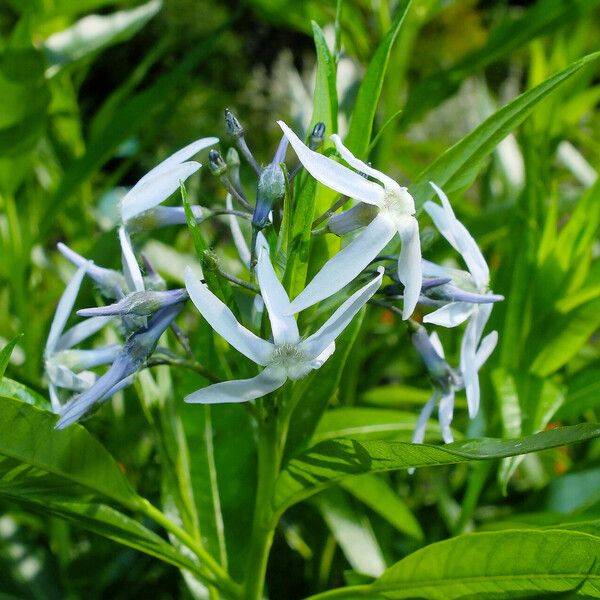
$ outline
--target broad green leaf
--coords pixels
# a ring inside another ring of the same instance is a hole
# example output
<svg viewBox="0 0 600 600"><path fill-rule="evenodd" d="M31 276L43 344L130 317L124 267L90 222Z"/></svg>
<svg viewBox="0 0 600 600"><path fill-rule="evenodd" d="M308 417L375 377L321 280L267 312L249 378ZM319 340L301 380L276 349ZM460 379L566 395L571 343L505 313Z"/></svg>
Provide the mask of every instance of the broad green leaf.
<svg viewBox="0 0 600 600"><path fill-rule="evenodd" d="M50 403L48 399L40 394L29 388L23 384L4 376L0 382L0 396L3 396L15 399L38 407L39 408L49 410L50 408Z"/></svg>
<svg viewBox="0 0 600 600"><path fill-rule="evenodd" d="M337 482L354 475L418 467L452 464L477 460L495 459L540 451L600 437L600 426L592 424L581 424L576 426L562 427L514 440L502 440L485 438L463 441L441 446L400 442L388 442L342 438L322 442L291 460L278 478L273 499L274 508L281 513L290 506Z"/></svg>
<svg viewBox="0 0 600 600"><path fill-rule="evenodd" d="M422 406L428 401L431 396L431 390L399 384L390 384L392 385L380 386L366 391L362 397L362 401L367 404L385 407L414 406Z"/></svg>
<svg viewBox="0 0 600 600"><path fill-rule="evenodd" d="M406 504L397 493L380 475L367 474L343 480L340 484L344 489L387 521L399 531L418 540L422 540L424 536L421 526Z"/></svg>
<svg viewBox="0 0 600 600"><path fill-rule="evenodd" d="M446 98L455 93L466 78L530 42L535 38L562 27L591 9L597 4L596 0L576 0L566 3L561 0L541 0L520 17L501 23L490 35L485 45L480 49L466 55L449 68L435 71L415 85L408 98L401 119L401 126L405 127L423 116L430 110L441 104Z"/></svg>
<svg viewBox="0 0 600 600"><path fill-rule="evenodd" d="M352 503L346 494L340 489L333 488L315 497L314 501L322 516L350 564L355 571L373 577L377 577L382 574L386 567L382 553L367 516Z"/></svg>
<svg viewBox="0 0 600 600"><path fill-rule="evenodd" d="M430 600L448 600L471 598L500 600L571 591L594 598L600 597L600 566L597 560L600 549L600 539L574 531L509 530L509 531L467 534L448 540L432 544L413 553L386 571L370 588L387 599L403 599L426 598Z"/></svg>
<svg viewBox="0 0 600 600"><path fill-rule="evenodd" d="M543 508L551 512L566 514L584 510L589 507L596 504L600 501L600 468L591 468L582 470L578 472L569 473L552 481L548 488Z"/></svg>
<svg viewBox="0 0 600 600"><path fill-rule="evenodd" d="M83 495L110 499L132 510L138 509L143 501L137 494L110 454L81 426L76 424L62 431L55 430L56 415L20 401L8 398L0 398L0 493L15 495L19 494L42 501L46 499L68 500Z"/></svg>
<svg viewBox="0 0 600 600"><path fill-rule="evenodd" d="M12 499L34 511L45 513L62 518L77 526L107 538L155 557L174 566L194 572L198 570L198 566L189 558L178 552L167 542L157 534L126 515L105 504L76 502L46 501L41 502L34 499L17 496L13 498L7 494L8 499Z"/></svg>
<svg viewBox="0 0 600 600"><path fill-rule="evenodd" d="M398 7L394 22L375 52L360 85L352 113L348 131L344 141L345 145L352 151L354 155L362 159L366 157L371 139L375 115L389 61L391 50L403 24L412 0L403 0Z"/></svg>
<svg viewBox="0 0 600 600"><path fill-rule="evenodd" d="M353 406L351 407L342 407L326 411L319 423L311 442L315 444L326 439L342 437L350 437L356 439L386 439L398 441L410 441L418 419L418 413L395 410ZM427 437L435 435L440 439L440 429L438 424L427 423Z"/></svg>
<svg viewBox="0 0 600 600"><path fill-rule="evenodd" d="M525 120L539 102L585 67L600 58L600 51L585 57L533 88L525 92L498 110L470 133L445 152L431 165L420 174L409 189L419 206L434 196L434 192L429 183L431 181L442 187L448 195L468 187L476 177L483 163L498 143L509 133Z"/></svg>
<svg viewBox="0 0 600 600"><path fill-rule="evenodd" d="M143 27L151 18L157 14L162 5L161 0L151 0L145 4L129 10L118 11L107 15L88 15L66 29L53 34L44 42L43 47L46 52L50 66L49 73L53 75L65 66L113 44L127 40Z"/></svg>
<svg viewBox="0 0 600 600"><path fill-rule="evenodd" d="M0 383L1 383L12 353L15 347L19 341L23 334L19 334L7 343L0 351Z"/></svg>

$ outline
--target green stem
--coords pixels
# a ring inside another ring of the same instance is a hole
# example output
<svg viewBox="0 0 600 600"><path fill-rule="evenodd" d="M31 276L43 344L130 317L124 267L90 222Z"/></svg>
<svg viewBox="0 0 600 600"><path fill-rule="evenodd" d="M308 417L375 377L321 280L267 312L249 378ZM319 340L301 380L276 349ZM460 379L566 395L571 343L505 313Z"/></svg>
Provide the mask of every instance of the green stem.
<svg viewBox="0 0 600 600"><path fill-rule="evenodd" d="M272 499L274 488L279 472L283 442L280 435L277 420L270 410L264 421L260 424L258 446L258 487L254 515L253 530L248 560L243 596L244 600L261 600L263 596L268 559L275 529L277 522L272 507Z"/></svg>
<svg viewBox="0 0 600 600"><path fill-rule="evenodd" d="M231 579L227 573L199 542L184 530L171 521L167 516L148 501L144 500L140 507L141 512L161 526L194 552L201 562L203 566L212 574L215 580L210 582L232 598L240 598L241 587Z"/></svg>

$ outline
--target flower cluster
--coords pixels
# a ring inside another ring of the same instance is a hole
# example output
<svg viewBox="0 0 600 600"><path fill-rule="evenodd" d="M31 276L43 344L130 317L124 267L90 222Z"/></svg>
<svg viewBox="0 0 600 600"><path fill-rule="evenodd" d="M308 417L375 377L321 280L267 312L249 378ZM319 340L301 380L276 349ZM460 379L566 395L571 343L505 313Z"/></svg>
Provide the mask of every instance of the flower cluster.
<svg viewBox="0 0 600 600"><path fill-rule="evenodd" d="M162 352L158 341L170 326L186 348L185 335L173 324L188 298L211 327L234 348L262 369L251 378L215 382L188 395L185 401L197 403L225 403L253 401L321 367L335 351L337 338L367 302L390 307L401 314L434 385L434 394L421 412L413 440L422 443L426 424L437 403L443 439L450 443L455 391L465 389L471 418L477 414L480 401L478 371L496 346L497 332L482 336L494 303L503 299L489 290L489 269L474 239L455 215L446 194L432 182L441 205L427 201L423 208L439 231L465 262L466 272L423 260L414 200L407 188L355 157L336 134L330 136L338 155L319 153L324 140L324 126L317 123L306 144L282 121L277 122L284 134L272 160L263 168L249 150L241 124L230 111L226 111L226 127L238 146L223 157L216 148L218 138L203 138L176 152L143 177L121 200L121 223L118 234L122 253L121 271L100 267L59 243L59 251L78 268L59 302L46 347L45 361L53 410L61 415L56 427L68 426L132 381L135 372L148 365ZM317 222L326 224L312 234L326 232L341 236L357 231L343 248L327 260L299 294L290 300L283 279L281 252L276 233L292 216L292 182L302 168L319 182L342 196ZM225 273L208 250L201 258L204 275L197 265L184 269L185 289L169 289L142 254L143 273L130 236L168 225L194 225L221 215L227 219L230 234L250 281ZM162 205L201 165L190 158L213 146L208 155L209 168L227 190L225 205L217 208L201 206L168 206ZM411 318L418 304L421 310L435 308L422 317L423 323L452 328L467 322L462 338L459 366L451 367L446 361L439 337ZM109 304L77 311L85 320L63 333L85 275L93 279ZM210 282L221 277L256 293L251 316L245 318ZM316 331L300 331L296 315L327 299L340 304ZM86 350L73 348L106 327L118 333L123 341ZM249 201L239 178L240 153L258 176L255 199ZM301 163L289 173L283 167L289 143ZM248 220L251 232L246 238L238 219ZM111 365L99 378L92 368ZM393 251L394 268L384 268L390 256ZM390 278L392 284L381 290L384 277ZM351 203L351 207L338 213L336 209ZM402 309L393 304L402 301Z"/></svg>

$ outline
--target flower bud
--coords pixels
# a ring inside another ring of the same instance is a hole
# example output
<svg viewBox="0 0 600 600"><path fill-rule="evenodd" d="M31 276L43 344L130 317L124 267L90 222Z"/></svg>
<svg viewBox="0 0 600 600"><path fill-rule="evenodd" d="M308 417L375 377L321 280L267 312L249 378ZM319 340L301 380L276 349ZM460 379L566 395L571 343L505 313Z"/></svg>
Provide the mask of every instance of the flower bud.
<svg viewBox="0 0 600 600"><path fill-rule="evenodd" d="M269 214L276 203L282 200L285 194L285 181L283 173L280 166L271 163L262 171L259 179L256 204L252 219L252 225L256 228L260 229L265 227L269 222Z"/></svg>
<svg viewBox="0 0 600 600"><path fill-rule="evenodd" d="M113 315L147 317L152 315L162 308L185 301L188 296L186 290L182 289L159 291L144 291L134 292L121 299L119 302L106 306L77 310L77 314L84 317L95 316L104 316Z"/></svg>
<svg viewBox="0 0 600 600"><path fill-rule="evenodd" d="M213 149L209 151L209 168L212 174L219 177L226 173L227 169L227 165L223 159L222 155L216 150Z"/></svg>
<svg viewBox="0 0 600 600"><path fill-rule="evenodd" d="M239 168L241 164L239 154L235 148L232 147L228 149L226 156L226 163L230 169L234 169Z"/></svg>
<svg viewBox="0 0 600 600"><path fill-rule="evenodd" d="M244 130L241 124L235 115L230 109L226 108L224 112L226 128L228 133L235 138L238 138L244 135Z"/></svg>
<svg viewBox="0 0 600 600"><path fill-rule="evenodd" d="M309 145L310 149L315 150L319 148L323 144L324 140L326 128L324 122L317 122L314 127L309 138Z"/></svg>

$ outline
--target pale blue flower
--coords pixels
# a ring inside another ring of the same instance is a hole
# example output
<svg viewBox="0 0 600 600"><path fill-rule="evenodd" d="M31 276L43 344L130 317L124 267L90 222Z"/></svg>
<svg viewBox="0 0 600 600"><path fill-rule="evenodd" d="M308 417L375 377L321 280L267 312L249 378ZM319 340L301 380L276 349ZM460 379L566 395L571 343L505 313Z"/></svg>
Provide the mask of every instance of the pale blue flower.
<svg viewBox="0 0 600 600"><path fill-rule="evenodd" d="M341 305L317 332L305 339L301 339L295 319L290 313L287 293L278 279L264 247L259 247L256 274L271 325L273 341L264 340L241 325L227 306L211 292L205 284L198 280L189 266L186 270L185 277L187 291L194 304L213 329L231 345L255 363L266 368L257 376L249 379L223 382L200 389L185 398L186 402L201 403L224 403L249 401L263 396L281 387L287 379L295 380L304 377L312 370L320 368L335 350L335 340L365 303L369 300L380 286L383 275L382 267L374 279L356 292Z"/></svg>
<svg viewBox="0 0 600 600"><path fill-rule="evenodd" d="M371 177L377 181L367 180L358 173L327 157L308 148L284 122L278 121L303 166L317 180L333 190L371 206L375 216L359 235L326 263L305 288L291 303L291 312L296 313L332 295L349 283L371 263L397 233L400 237L402 245L398 261L398 277L405 287L404 296L403 318L407 319L413 312L419 298L422 280L421 254L418 224L414 216L415 212L414 200L407 190L392 179L356 158L342 143L337 135L330 136L343 160L354 169ZM359 209L355 207L349 211L348 222L344 223L344 232L364 225L364 219L357 218Z"/></svg>

